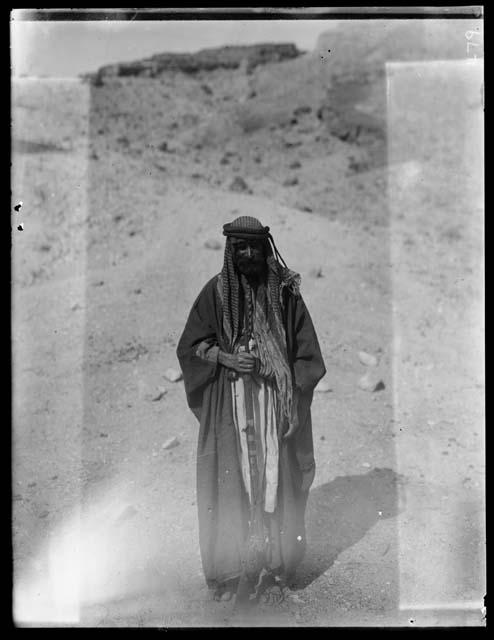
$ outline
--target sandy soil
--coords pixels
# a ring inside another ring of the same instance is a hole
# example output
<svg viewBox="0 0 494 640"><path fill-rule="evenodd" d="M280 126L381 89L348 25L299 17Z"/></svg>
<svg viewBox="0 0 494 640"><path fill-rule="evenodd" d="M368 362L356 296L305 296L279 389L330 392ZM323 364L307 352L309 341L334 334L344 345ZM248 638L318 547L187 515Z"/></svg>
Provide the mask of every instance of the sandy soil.
<svg viewBox="0 0 494 640"><path fill-rule="evenodd" d="M379 166L363 143L339 140L316 115L330 80L304 58L264 68L252 75L210 72L206 78L116 79L98 88L75 82L31 79L14 83L13 203L23 206L13 213L14 498L13 515L16 620L20 623L96 626L359 626L363 625L480 624L484 590L483 385L482 109L478 69L455 66L421 73L396 71L386 113L388 164ZM314 394L313 416L317 471L307 510L309 549L294 589L280 606L259 608L248 620L232 617L232 603L213 603L204 583L199 556L195 494L196 420L186 407L182 382L170 383L163 374L170 367L178 369L175 348L191 304L204 283L222 267L222 224L241 214L254 215L270 226L285 261L302 275L303 292L321 342L330 390ZM372 392L358 386L365 372L385 388ZM378 367L366 367L359 359L360 350L376 355ZM174 436L180 443L169 450L163 446ZM205 247L207 240L218 241L218 250Z"/></svg>

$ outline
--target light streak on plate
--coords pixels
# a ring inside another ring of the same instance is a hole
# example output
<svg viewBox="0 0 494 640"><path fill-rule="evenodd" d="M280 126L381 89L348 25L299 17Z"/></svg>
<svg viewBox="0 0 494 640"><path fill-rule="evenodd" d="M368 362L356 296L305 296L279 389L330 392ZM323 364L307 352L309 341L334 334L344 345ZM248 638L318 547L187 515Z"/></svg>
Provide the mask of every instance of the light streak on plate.
<svg viewBox="0 0 494 640"><path fill-rule="evenodd" d="M167 590L172 580L173 570L168 571L167 585L163 576L157 568L156 558L163 558L163 542L159 533L163 530L160 524L152 529L145 526L139 511L133 507L122 489L117 487L95 500L88 507L78 508L59 529L54 530L39 552L32 570L14 579L14 619L18 625L34 625L46 623L77 624L81 619L81 610L83 606L115 600L157 589ZM173 562L174 555L169 542L167 557ZM151 557L155 559L153 565L149 564Z"/></svg>

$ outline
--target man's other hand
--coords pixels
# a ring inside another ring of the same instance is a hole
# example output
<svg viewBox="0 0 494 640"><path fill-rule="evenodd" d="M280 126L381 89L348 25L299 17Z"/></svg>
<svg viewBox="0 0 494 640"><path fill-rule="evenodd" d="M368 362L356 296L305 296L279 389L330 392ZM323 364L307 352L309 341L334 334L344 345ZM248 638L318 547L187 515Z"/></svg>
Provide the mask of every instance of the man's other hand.
<svg viewBox="0 0 494 640"><path fill-rule="evenodd" d="M220 351L219 358L220 364L236 371L241 374L249 374L255 372L256 362L256 358L250 353L246 353L244 352L236 354L228 354Z"/></svg>

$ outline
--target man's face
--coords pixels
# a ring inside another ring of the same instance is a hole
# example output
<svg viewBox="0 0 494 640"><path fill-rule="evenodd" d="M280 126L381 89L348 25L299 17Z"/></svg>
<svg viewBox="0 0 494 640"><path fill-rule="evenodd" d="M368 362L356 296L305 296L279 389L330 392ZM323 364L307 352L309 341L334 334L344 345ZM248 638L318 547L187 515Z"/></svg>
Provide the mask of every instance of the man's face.
<svg viewBox="0 0 494 640"><path fill-rule="evenodd" d="M263 273L265 266L265 248L262 240L248 239L232 238L233 256L233 260L235 265L240 272L247 276L259 276Z"/></svg>

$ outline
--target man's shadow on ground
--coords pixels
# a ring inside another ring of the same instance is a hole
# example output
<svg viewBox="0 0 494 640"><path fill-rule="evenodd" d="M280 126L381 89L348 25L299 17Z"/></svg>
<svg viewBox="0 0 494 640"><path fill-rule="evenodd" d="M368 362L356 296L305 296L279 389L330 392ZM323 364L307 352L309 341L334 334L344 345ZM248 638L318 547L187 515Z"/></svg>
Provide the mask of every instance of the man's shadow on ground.
<svg viewBox="0 0 494 640"><path fill-rule="evenodd" d="M307 554L297 571L291 588L297 590L305 588L331 567L339 554L356 543L380 520L398 515L398 484L402 477L392 470L376 468L366 474L336 477L332 482L317 487L310 491L306 513Z"/></svg>

